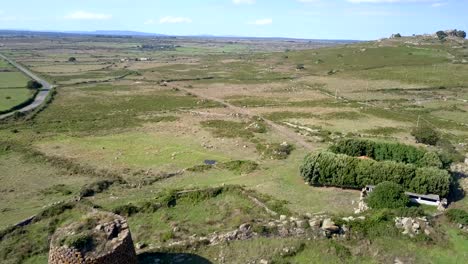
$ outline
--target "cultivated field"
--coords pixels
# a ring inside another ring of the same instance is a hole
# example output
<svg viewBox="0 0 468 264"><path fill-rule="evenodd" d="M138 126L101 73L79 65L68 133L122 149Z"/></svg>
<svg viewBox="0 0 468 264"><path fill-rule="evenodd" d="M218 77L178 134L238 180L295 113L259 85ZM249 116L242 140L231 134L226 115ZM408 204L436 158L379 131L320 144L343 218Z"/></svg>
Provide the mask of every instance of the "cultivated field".
<svg viewBox="0 0 468 264"><path fill-rule="evenodd" d="M44 263L47 258L47 236L60 225L77 219L91 207L117 212L128 217L134 241L147 246L139 250L141 262L154 263L144 257L161 258L168 263L184 254L193 254L190 261L194 263L259 263L261 258L278 263L392 263L397 259L407 263L461 263L468 258L467 236L444 216L433 218L437 229L430 238L410 238L384 224L358 238L309 240L299 237L265 236L249 240L211 246L171 247L176 241L230 231L247 222L257 228L284 215L298 217L317 214L338 218L353 214L360 197L359 190L308 186L299 175L299 169L307 153L323 150L342 138L365 138L400 142L435 151L446 150L464 157L468 151L468 64L463 63L468 55L467 42L441 42L431 39L419 39L418 45L410 44L405 39L354 43L326 43L301 41L168 38L112 38L79 36L59 38L2 38L1 52L58 86L57 93L43 110L26 117L7 120L0 123L0 230L38 213L42 216L30 225L9 233L0 233L0 263ZM27 78L12 70L0 73L0 110L7 109L27 99L29 92L24 88ZM431 148L417 143L410 132L418 125L436 128L444 143ZM450 207L468 209L468 199L461 196L451 199ZM173 193L195 191L196 195L180 195L171 206L167 201ZM278 214L274 216L253 201L252 196ZM50 206L60 201L73 203L70 207ZM378 215L367 214L369 221L381 221ZM466 178L460 180L460 188L467 190ZM434 208L423 208L429 216L435 212ZM0 60L0 69L12 68ZM216 166L205 165L204 161L216 161ZM153 203L162 205L156 209L147 205Z"/></svg>

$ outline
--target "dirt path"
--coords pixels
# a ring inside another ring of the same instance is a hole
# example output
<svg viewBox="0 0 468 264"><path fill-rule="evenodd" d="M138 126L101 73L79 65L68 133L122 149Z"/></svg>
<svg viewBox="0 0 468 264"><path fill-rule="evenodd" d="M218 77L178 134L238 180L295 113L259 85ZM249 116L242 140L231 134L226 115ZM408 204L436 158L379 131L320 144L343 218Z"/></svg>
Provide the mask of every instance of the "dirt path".
<svg viewBox="0 0 468 264"><path fill-rule="evenodd" d="M175 87L185 92L190 93L197 96L197 97L217 102L223 105L237 113L251 117L255 116L259 116L272 128L279 134L285 138L285 141L293 142L301 146L310 151L314 150L314 147L302 137L295 132L288 128L280 125L258 114L251 112L248 108L244 108L233 105L219 98L209 96L201 92L193 91L195 90L179 87Z"/></svg>

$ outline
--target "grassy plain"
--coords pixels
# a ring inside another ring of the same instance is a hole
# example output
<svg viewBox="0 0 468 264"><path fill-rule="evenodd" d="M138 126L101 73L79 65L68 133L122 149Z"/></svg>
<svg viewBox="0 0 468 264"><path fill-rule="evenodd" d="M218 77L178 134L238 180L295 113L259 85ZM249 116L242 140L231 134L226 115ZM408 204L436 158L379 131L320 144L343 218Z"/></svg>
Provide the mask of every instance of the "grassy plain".
<svg viewBox="0 0 468 264"><path fill-rule="evenodd" d="M326 148L337 139L345 137L369 137L416 144L410 132L418 121L436 128L460 152L466 155L468 142L467 65L456 61L462 61L467 44L445 43L423 40L421 46L398 41L365 42L313 49L326 44L296 42L240 40L234 44L223 40L177 39L114 39L81 37L66 39L7 39L1 51L58 85L58 93L48 107L31 119L12 120L0 124L0 147L1 189L0 226L5 227L36 213L44 206L76 196L84 185L107 178L89 175L94 171L105 171L122 177L127 183L117 184L79 203L92 203L106 210L158 200L172 190L188 190L240 185L260 196L267 196L266 204L290 215L324 212L339 216L352 214L359 196L359 191L310 187L299 177L299 167L306 153ZM453 225L442 221L443 238L432 243L401 236L344 241L325 240L309 241L299 238L261 238L163 255L168 261L179 253L194 253L194 259L216 262L243 263L264 258L293 263L327 262L334 263L393 263L397 257L407 263L455 263L466 258L466 239ZM201 201L181 199L177 205L152 212L140 212L128 217L135 241L160 247L194 234L201 235L232 230L243 222L267 221L273 218L243 195L236 192L227 192ZM43 263L46 258L48 233L60 224L76 219L82 209L73 209L49 219L41 220L0 242L0 262L13 263L21 256L24 263ZM259 164L254 170L244 174L220 165L198 171L184 170L203 164L206 159L220 163L243 160ZM294 151L284 159L276 160L264 155L265 146L279 145L284 142L294 145ZM31 151L36 151L48 159L37 161L22 151L9 149L9 145L20 145ZM294 255L280 256L281 250L292 245L298 250ZM157 45L168 45L168 50L142 48L142 44ZM451 204L464 209L468 203L466 197ZM38 242L33 245L26 239L37 235ZM71 55L78 59L74 64L66 62ZM176 172L174 176L164 179L158 176ZM146 56L151 61L135 61ZM173 232L175 225L183 231ZM18 251L21 245L28 250Z"/></svg>
<svg viewBox="0 0 468 264"><path fill-rule="evenodd" d="M27 81L29 80L26 76L19 72L4 60L0 59L0 111L7 110L27 100L33 93L26 88Z"/></svg>

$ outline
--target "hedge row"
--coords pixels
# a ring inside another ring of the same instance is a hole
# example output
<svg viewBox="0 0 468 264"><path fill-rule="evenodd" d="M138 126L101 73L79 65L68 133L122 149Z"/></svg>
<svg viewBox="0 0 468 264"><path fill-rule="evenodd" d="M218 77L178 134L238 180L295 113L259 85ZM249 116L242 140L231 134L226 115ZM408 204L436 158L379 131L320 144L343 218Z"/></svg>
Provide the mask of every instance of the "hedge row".
<svg viewBox="0 0 468 264"><path fill-rule="evenodd" d="M300 169L301 176L311 185L320 186L332 186L346 188L362 188L367 185L376 185L382 182L388 181L400 184L406 191L410 191L422 194L437 194L443 197L448 196L451 177L447 171L435 168L420 168L411 164L398 163L393 161L384 161L380 162L368 159L361 159L341 154L337 154L329 152L321 152L307 155Z"/></svg>
<svg viewBox="0 0 468 264"><path fill-rule="evenodd" d="M433 152L429 152L424 149L408 145L390 142L383 142L361 139L345 139L338 142L330 148L330 151L339 154L345 154L349 156L359 157L360 156L366 156L378 161L391 161L400 162L408 164L413 164L419 167L435 167L442 168L442 162L437 154Z"/></svg>

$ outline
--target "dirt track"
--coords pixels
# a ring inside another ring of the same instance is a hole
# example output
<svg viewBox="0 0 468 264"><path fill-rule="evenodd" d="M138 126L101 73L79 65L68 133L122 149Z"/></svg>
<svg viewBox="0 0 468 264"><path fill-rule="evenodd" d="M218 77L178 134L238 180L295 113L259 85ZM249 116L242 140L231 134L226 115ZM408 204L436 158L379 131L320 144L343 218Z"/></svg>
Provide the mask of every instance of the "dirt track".
<svg viewBox="0 0 468 264"><path fill-rule="evenodd" d="M293 142L300 145L311 152L315 148L302 137L295 132L288 128L280 125L270 120L266 119L262 116L260 116L268 125L285 138L285 141ZM190 89L179 87L175 87L185 92L190 93L197 96L197 97L217 102L223 105L237 113L251 117L256 116L260 115L252 113L249 109L236 106L229 103L220 98L208 96L205 94Z"/></svg>

